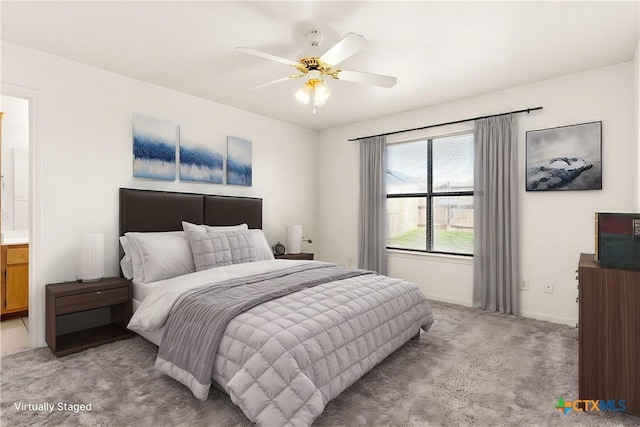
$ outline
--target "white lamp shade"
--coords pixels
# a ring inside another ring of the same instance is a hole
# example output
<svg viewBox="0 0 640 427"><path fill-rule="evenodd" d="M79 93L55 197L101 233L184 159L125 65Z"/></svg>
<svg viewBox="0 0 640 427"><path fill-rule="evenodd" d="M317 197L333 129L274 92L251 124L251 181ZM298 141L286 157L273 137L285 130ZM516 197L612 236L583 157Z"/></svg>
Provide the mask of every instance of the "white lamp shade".
<svg viewBox="0 0 640 427"><path fill-rule="evenodd" d="M310 100L313 90L309 85L305 83L295 94L296 99L305 104L307 104Z"/></svg>
<svg viewBox="0 0 640 427"><path fill-rule="evenodd" d="M80 271L79 278L84 282L98 281L104 277L104 236L100 233L85 233L82 238L80 262Z"/></svg>
<svg viewBox="0 0 640 427"><path fill-rule="evenodd" d="M292 254L297 254L301 253L302 239L303 234L301 225L287 225L286 232L286 245L287 253Z"/></svg>
<svg viewBox="0 0 640 427"><path fill-rule="evenodd" d="M314 101L317 106L323 106L328 98L330 93L328 88L324 80L321 80L314 85Z"/></svg>

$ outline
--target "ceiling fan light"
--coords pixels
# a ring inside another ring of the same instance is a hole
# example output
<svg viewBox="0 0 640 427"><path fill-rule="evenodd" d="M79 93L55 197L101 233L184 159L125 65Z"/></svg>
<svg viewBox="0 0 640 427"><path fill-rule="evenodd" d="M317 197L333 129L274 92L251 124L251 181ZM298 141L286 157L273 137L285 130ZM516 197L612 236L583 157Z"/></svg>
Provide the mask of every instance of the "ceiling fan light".
<svg viewBox="0 0 640 427"><path fill-rule="evenodd" d="M314 106L320 108L322 108L326 103L326 99L322 99L314 98Z"/></svg>
<svg viewBox="0 0 640 427"><path fill-rule="evenodd" d="M313 88L307 83L306 82L303 86L296 91L295 96L297 100L304 104L308 104L311 98L313 92Z"/></svg>
<svg viewBox="0 0 640 427"><path fill-rule="evenodd" d="M314 84L314 101L317 106L322 106L318 104L320 103L324 105L330 94L328 87L324 81L320 80Z"/></svg>

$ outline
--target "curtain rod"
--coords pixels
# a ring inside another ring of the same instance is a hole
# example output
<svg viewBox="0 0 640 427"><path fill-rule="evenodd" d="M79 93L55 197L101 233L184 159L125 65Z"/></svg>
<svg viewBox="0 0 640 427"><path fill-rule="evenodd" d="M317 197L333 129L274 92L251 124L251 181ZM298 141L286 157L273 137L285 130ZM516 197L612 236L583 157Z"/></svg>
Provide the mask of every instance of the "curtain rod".
<svg viewBox="0 0 640 427"><path fill-rule="evenodd" d="M435 127L448 125L462 123L475 120L487 118L500 116L509 114L524 113L524 112L529 113L532 111L540 110L544 108L541 106L537 107L529 108L504 113L494 114L459 120L443 123L408 129L389 132L373 135L348 139L348 141L356 141L379 136L383 136L426 129Z"/></svg>

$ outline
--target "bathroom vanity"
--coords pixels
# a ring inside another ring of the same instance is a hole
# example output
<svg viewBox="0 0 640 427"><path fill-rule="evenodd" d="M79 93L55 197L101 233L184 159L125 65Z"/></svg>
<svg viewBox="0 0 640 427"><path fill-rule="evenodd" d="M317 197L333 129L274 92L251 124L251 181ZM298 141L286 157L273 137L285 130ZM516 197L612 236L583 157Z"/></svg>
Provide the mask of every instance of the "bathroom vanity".
<svg viewBox="0 0 640 427"><path fill-rule="evenodd" d="M1 278L1 304L0 313L3 318L12 315L18 315L23 316L28 314L28 308L29 266L28 268L29 255L28 244L3 244L1 247L2 267Z"/></svg>

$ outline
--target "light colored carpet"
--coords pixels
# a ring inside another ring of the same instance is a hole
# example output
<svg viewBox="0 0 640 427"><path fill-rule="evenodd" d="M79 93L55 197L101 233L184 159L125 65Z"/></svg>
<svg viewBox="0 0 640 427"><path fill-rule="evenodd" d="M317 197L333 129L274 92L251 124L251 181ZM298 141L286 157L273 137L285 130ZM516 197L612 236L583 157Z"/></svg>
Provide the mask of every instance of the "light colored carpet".
<svg viewBox="0 0 640 427"><path fill-rule="evenodd" d="M640 425L640 418L626 414L569 412L566 416L554 408L558 398L577 399L577 342L575 329L550 323L481 312L453 305L433 303L436 322L428 333L423 332L420 341L410 341L331 402L314 425L323 426L377 425L382 426L471 425L487 426L564 425L595 426ZM251 424L224 393L213 389L207 401L199 402L180 384L154 370L153 365L158 348L138 337L56 359L46 347L1 358L1 425L6 426L40 425L187 426L230 426ZM45 403L92 404L92 412L36 411L18 411L14 405L20 402L37 404Z"/></svg>

